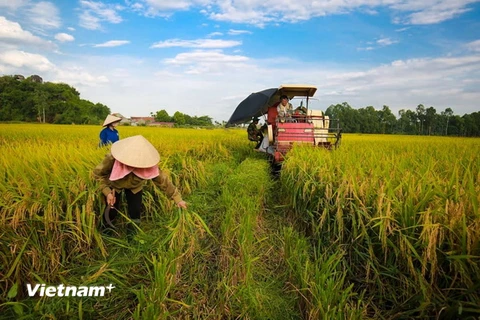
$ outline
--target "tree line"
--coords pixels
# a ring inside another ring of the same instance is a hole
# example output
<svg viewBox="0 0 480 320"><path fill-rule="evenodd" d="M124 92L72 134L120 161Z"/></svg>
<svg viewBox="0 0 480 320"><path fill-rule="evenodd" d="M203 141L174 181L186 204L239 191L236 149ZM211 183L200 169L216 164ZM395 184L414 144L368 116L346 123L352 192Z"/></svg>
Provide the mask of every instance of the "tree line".
<svg viewBox="0 0 480 320"><path fill-rule="evenodd" d="M171 117L167 111L163 109L155 113L151 113L151 116L155 118L155 121L162 122L172 122L176 124L174 125L181 126L186 126L184 125L191 126L213 126L212 118L208 116L191 116L187 114L176 111Z"/></svg>
<svg viewBox="0 0 480 320"><path fill-rule="evenodd" d="M418 105L415 110L401 109L398 113L398 118L393 114L388 106L384 105L380 111L371 106L363 108L357 109L352 108L347 102L343 103L329 106L325 112L331 119L339 119L342 131L346 133L368 133L391 134L428 135L465 136L469 137L480 136L480 112L475 112L461 116L455 114L451 108L447 108L439 113L433 106L426 107L422 104Z"/></svg>
<svg viewBox="0 0 480 320"><path fill-rule="evenodd" d="M35 122L59 124L100 124L111 111L108 107L100 103L95 104L87 100L80 99L80 93L73 87L64 83L59 83L43 82L43 79L37 75L32 75L26 78L21 75L8 75L0 77L0 121L14 121ZM161 110L151 114L158 122L173 122L178 126L213 126L212 118L208 116L192 116L176 111L173 116L169 116L166 110Z"/></svg>
<svg viewBox="0 0 480 320"><path fill-rule="evenodd" d="M20 75L13 76L4 76L0 77L0 121L18 121L63 124L96 124L101 123L110 112L108 107L99 103L95 104L87 100L81 99L78 91L74 88L64 83L58 83L44 82L40 76L34 75L26 78Z"/></svg>
<svg viewBox="0 0 480 320"><path fill-rule="evenodd" d="M108 107L100 103L94 103L80 98L80 93L73 87L64 83L43 82L41 76L35 75L26 78L20 75L10 76L0 76L0 121L16 121L37 122L61 124L100 124L111 111ZM467 136L480 136L480 112L475 112L461 116L455 114L451 108L447 108L439 113L433 106L426 107L422 104L418 105L415 110L403 109L398 112L398 118L393 114L388 106L384 105L380 111L371 106L358 109L352 108L347 102L343 103L329 106L325 112L331 119L339 119L342 131L346 133L369 133L392 134ZM150 114L159 122L174 122L176 126L213 126L212 118L208 116L193 116L177 111L171 117L165 109ZM222 125L216 121L214 125Z"/></svg>

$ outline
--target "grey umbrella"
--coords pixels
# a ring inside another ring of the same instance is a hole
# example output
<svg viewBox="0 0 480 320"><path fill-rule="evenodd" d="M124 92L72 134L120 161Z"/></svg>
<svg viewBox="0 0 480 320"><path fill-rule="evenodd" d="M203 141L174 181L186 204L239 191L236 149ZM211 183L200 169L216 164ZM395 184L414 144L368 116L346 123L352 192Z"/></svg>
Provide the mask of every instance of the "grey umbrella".
<svg viewBox="0 0 480 320"><path fill-rule="evenodd" d="M227 127L235 124L242 123L246 122L252 119L252 117L258 117L266 113L268 107L268 103L272 97L277 93L278 89L276 88L272 88L253 93L251 94L239 104L231 116L229 120L226 125Z"/></svg>

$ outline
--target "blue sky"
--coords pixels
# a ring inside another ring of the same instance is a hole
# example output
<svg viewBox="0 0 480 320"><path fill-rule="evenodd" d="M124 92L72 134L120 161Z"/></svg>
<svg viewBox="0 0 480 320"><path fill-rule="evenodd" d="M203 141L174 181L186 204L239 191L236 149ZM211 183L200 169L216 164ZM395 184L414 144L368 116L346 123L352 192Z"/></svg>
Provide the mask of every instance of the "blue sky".
<svg viewBox="0 0 480 320"><path fill-rule="evenodd" d="M311 107L324 110L330 105L346 101L355 108L370 106L380 109L387 104L396 115L400 109L415 109L418 104L435 107L439 113L449 106L459 115L480 111L480 0L317 0L174 0L73 1L0 0L0 74L5 75L21 74L27 76L38 73L45 81L68 83L78 89L84 99L105 104L114 112L119 112L126 116L147 116L151 113L165 108L171 115L176 111L198 116L208 115L218 121L227 120L240 101L252 92L290 83L302 83L316 85L318 89Z"/></svg>

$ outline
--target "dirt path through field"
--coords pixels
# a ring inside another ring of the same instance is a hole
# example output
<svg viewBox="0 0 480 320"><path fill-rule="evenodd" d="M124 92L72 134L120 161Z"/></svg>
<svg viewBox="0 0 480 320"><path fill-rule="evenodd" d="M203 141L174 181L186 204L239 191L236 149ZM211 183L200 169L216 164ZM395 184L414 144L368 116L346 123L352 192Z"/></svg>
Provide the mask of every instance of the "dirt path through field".
<svg viewBox="0 0 480 320"><path fill-rule="evenodd" d="M248 158L238 164L232 165L219 164L212 167L213 173L209 179L207 188L195 191L190 198L195 209L203 217L216 237L215 241L211 238L202 243L202 248L190 268L188 284L193 291L208 290L203 292L196 292L195 313L203 314L207 311L217 317L261 319L300 318L296 294L289 282L289 270L286 264L284 252L284 230L289 227L283 211L278 207L275 192L279 182L271 178L267 161L261 158ZM204 305L199 305L200 300Z"/></svg>

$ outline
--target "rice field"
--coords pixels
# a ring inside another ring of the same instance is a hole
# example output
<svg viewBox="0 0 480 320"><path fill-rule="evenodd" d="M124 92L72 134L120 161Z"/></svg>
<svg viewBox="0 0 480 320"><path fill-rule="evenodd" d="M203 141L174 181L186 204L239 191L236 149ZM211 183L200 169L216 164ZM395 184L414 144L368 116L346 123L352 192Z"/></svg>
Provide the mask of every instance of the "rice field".
<svg viewBox="0 0 480 320"><path fill-rule="evenodd" d="M131 242L125 238L125 216L118 220L120 236L105 236L97 228L104 201L91 172L109 149L97 148L99 127L90 126L0 124L0 305L0 319L426 319L480 319L480 139L376 135L344 135L341 148L332 152L298 146L291 151L278 178L273 178L265 155L254 152L244 130L230 129L199 130L138 127L119 127L121 138L142 134L156 146L161 155L160 168L169 174L189 205L189 209L181 211L149 182L144 189L144 210L140 231ZM85 286L114 284L115 288L103 297L28 297L27 283L34 284Z"/></svg>

